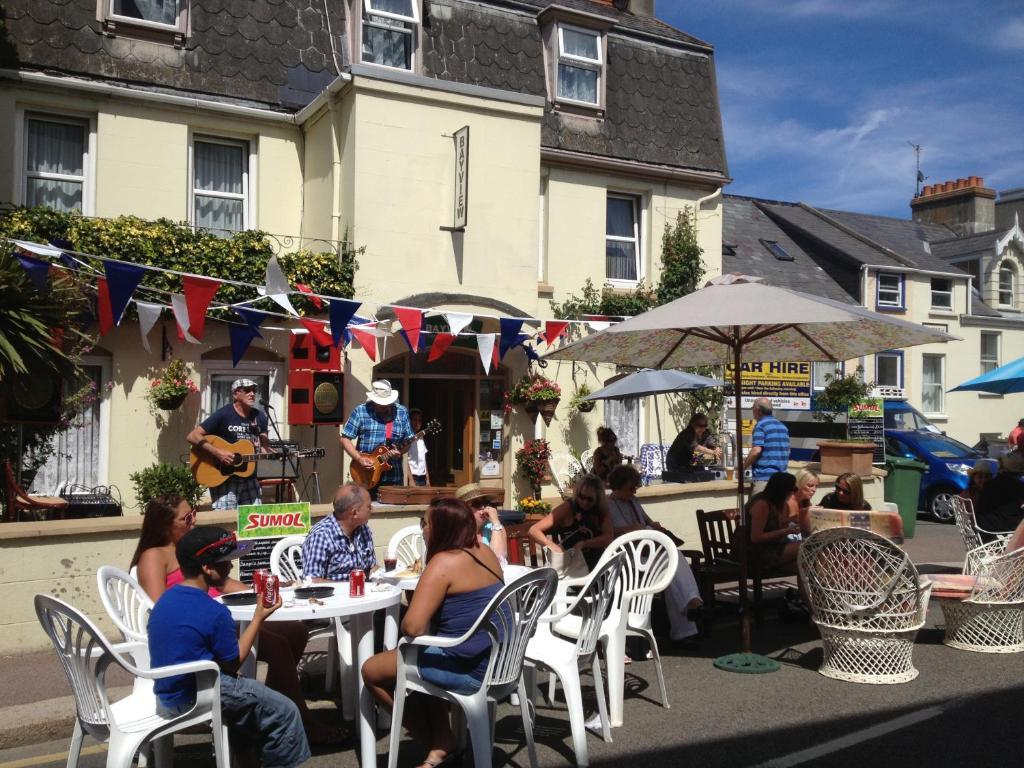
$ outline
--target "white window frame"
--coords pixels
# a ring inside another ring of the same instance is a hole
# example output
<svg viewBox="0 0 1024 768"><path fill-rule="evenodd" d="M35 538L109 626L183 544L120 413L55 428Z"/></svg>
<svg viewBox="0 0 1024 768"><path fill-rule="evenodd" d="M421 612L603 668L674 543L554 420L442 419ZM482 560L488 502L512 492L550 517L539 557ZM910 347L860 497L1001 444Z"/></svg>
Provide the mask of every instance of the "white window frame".
<svg viewBox="0 0 1024 768"><path fill-rule="evenodd" d="M402 71L417 72L417 53L422 32L419 7L420 0L410 0L412 11L412 17L372 8L375 0L356 0L360 7L360 12L357 16L358 20L358 35L354 36L353 45L358 48L358 60L362 63ZM363 60L363 53L362 39L364 26L367 26L401 32L410 36L410 50L409 67L396 67L383 63ZM373 21L373 17L411 25L413 29L386 24L379 21Z"/></svg>
<svg viewBox="0 0 1024 768"><path fill-rule="evenodd" d="M626 192L608 191L605 198L605 215L606 229L604 238L605 246L605 282L616 287L634 287L645 277L643 266L644 261L642 253L642 223L643 207L641 195ZM609 240L616 242L633 242L635 247L636 279L632 280L607 277L607 244ZM607 230L607 205L610 198L629 200L633 204L634 237L630 238L608 235Z"/></svg>
<svg viewBox="0 0 1024 768"><path fill-rule="evenodd" d="M954 283L952 278L936 277L932 277L930 283L930 305L933 310L937 310L945 312L952 312L954 308ZM944 282L948 284L948 290L936 290L936 281ZM943 297L948 298L948 304L942 304L937 302L937 298Z"/></svg>
<svg viewBox="0 0 1024 768"><path fill-rule="evenodd" d="M840 362L818 361L820 362L812 362L812 368L811 383L813 391L822 391L828 384L818 384L819 375L820 371L822 380L826 374L830 374L834 377L842 376L844 371L844 363Z"/></svg>
<svg viewBox="0 0 1024 768"><path fill-rule="evenodd" d="M156 30L166 30L184 33L183 21L187 14L190 0L176 0L177 4L176 20L174 24L168 24L117 14L114 9L115 0L105 0L103 20L128 25L148 28Z"/></svg>
<svg viewBox="0 0 1024 768"><path fill-rule="evenodd" d="M944 403L946 356L942 354L926 353L922 355L921 394L921 401L923 410L926 401L925 394L926 388L938 389L938 402L939 406L938 410L925 410L925 414L940 415L944 414ZM939 365L939 381L935 383L925 381L925 365L928 360L937 360Z"/></svg>
<svg viewBox="0 0 1024 768"><path fill-rule="evenodd" d="M564 23L558 23L556 27L556 41L554 82L553 93L557 102L580 105L590 108L601 108L603 103L603 90L605 75L604 33L596 30ZM597 79L595 91L596 100L592 102L566 97L559 94L559 68L563 63L579 68L591 70L597 72ZM597 59L592 59L564 52L564 29L594 37L596 41Z"/></svg>
<svg viewBox="0 0 1024 768"><path fill-rule="evenodd" d="M288 437L288 426L285 419L276 415L285 413L285 402L284 383L286 376L284 362L264 360L240 360L237 366L232 367L230 359L211 358L201 361L199 366L201 393L201 410L199 421L204 420L213 413L211 380L214 375L227 375L239 378L249 374L269 376L270 401L277 426L283 439ZM269 429L269 439L276 439L273 429ZM260 410L267 411L264 407L257 406Z"/></svg>
<svg viewBox="0 0 1024 768"><path fill-rule="evenodd" d="M876 353L875 358L875 377L877 386L902 388L904 385L905 374L904 367L905 360L902 352L894 351ZM878 363L881 358L892 358L896 360L897 364L897 381L894 383L883 383L878 381L879 367Z"/></svg>
<svg viewBox="0 0 1024 768"><path fill-rule="evenodd" d="M71 112L56 112L19 106L16 110L15 135L16 156L20 158L16 194L15 198L19 204L27 205L28 193L28 121L31 119L82 126L86 131L84 143L83 177L67 175L33 172L30 177L69 181L82 182L82 216L95 216L96 120L94 115L78 114Z"/></svg>
<svg viewBox="0 0 1024 768"><path fill-rule="evenodd" d="M256 175L256 164L257 156L255 143L252 139L204 133L195 133L190 136L188 151L188 216L190 225L194 228L197 226L195 218L195 204L197 196L243 200L243 226L240 232L256 228L255 205ZM243 190L241 194L220 192L205 190L197 190L195 183L195 142L243 147L246 151L246 166L243 170ZM216 233L228 233L228 230L216 230Z"/></svg>
<svg viewBox="0 0 1024 768"><path fill-rule="evenodd" d="M991 370L1000 366L1001 354L1001 332L995 331L981 331L979 338L979 362L980 374L984 374ZM995 355L994 359L986 355L984 342L986 337L995 339ZM990 364L991 368L985 366Z"/></svg>
<svg viewBox="0 0 1024 768"><path fill-rule="evenodd" d="M905 309L905 283L904 276L898 273L884 272L879 272L876 276L876 306L880 307ZM883 278L895 278L899 286L894 290L898 299L894 302L882 299L882 293L892 294L894 289L882 285Z"/></svg>
<svg viewBox="0 0 1024 768"><path fill-rule="evenodd" d="M1017 271L1009 262L1003 262L999 267L997 274L997 297L998 307L1015 308L1015 303L1017 284ZM1008 274L1010 278L1009 295L1010 293L1010 302L1003 302L1004 295L1003 278L1004 273Z"/></svg>

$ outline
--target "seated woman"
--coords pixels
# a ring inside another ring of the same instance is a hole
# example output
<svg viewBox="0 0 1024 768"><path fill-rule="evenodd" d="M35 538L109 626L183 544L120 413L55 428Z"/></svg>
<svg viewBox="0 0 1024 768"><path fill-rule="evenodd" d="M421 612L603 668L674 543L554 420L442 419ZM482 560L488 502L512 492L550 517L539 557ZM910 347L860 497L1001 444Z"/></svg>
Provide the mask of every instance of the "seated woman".
<svg viewBox="0 0 1024 768"><path fill-rule="evenodd" d="M811 532L809 510L812 505L811 501L819 486L819 477L815 473L802 468L796 475L796 491L787 502L786 522L795 521L800 525L801 536L809 536Z"/></svg>
<svg viewBox="0 0 1024 768"><path fill-rule="evenodd" d="M666 456L666 469L670 471L685 471L694 466L709 465L722 461L722 450L708 428L708 419L704 413L694 413L687 426L674 440Z"/></svg>
<svg viewBox="0 0 1024 768"><path fill-rule="evenodd" d="M448 498L434 500L426 512L423 529L427 555L426 564L401 625L403 634L413 637L429 634L445 637L459 637L469 630L492 599L504 587L500 564L492 550L478 541L476 516L463 501ZM487 666L491 645L488 633L481 628L466 641L452 648L425 647L419 655L419 672L423 679L449 691L469 694L479 689ZM412 692L405 703L403 724L427 752L422 765L431 768L449 760L454 753L456 742L451 727L448 702ZM378 702L392 709L398 661L397 651L391 650L373 656L362 667L363 678Z"/></svg>
<svg viewBox="0 0 1024 768"><path fill-rule="evenodd" d="M592 473L598 477L605 482L611 470L622 463L623 457L617 446L617 437L614 431L604 426L597 428L598 448L594 450L593 458Z"/></svg>
<svg viewBox="0 0 1024 768"><path fill-rule="evenodd" d="M612 492L609 498L609 504L615 536L638 530L657 530L667 535L678 546L684 542L648 516L635 495L641 484L640 473L631 465L620 465L610 474L608 482ZM673 642L680 642L699 633L694 621L703 604L696 580L685 558L680 556L675 574L665 593L670 627L670 637Z"/></svg>
<svg viewBox="0 0 1024 768"><path fill-rule="evenodd" d="M789 537L800 532L800 523L787 519L787 503L797 490L796 478L790 473L777 472L769 478L764 490L750 498L747 504L747 516L750 528L750 541L762 566L795 574L797 570L796 563L800 542Z"/></svg>
<svg viewBox="0 0 1024 768"><path fill-rule="evenodd" d="M838 476L835 482L835 490L824 497L819 505L829 509L853 511L864 511L872 509L864 499L863 486L861 478L857 473L848 472Z"/></svg>
<svg viewBox="0 0 1024 768"><path fill-rule="evenodd" d="M170 494L155 497L146 506L138 544L131 561L131 567L137 566L138 582L155 603L168 588L185 580L176 557L176 544L196 524L196 514L187 501L177 495ZM308 632L303 622L276 621L265 623L259 633L258 659L268 664L266 685L290 698L299 709L310 743L314 745L332 745L344 742L348 735L343 729L327 726L313 716L302 693L297 670L308 640ZM223 592L249 591L251 587L230 577L225 580ZM211 598L221 593L211 588Z"/></svg>
<svg viewBox="0 0 1024 768"><path fill-rule="evenodd" d="M972 510L977 510L980 505L981 499L984 489L987 484L993 477L992 469L988 461L978 461L968 472L968 484L966 488L960 491L958 495L963 499L971 502Z"/></svg>
<svg viewBox="0 0 1024 768"><path fill-rule="evenodd" d="M983 531L981 535L986 542L992 540L996 534L1006 533L1014 530L1024 519L1024 483L1021 478L1024 473L1024 454L1016 451L1001 456L999 460L999 470L995 478L987 483L981 496L979 505L975 508L977 526Z"/></svg>
<svg viewBox="0 0 1024 768"><path fill-rule="evenodd" d="M587 474L577 481L572 498L563 502L529 529L529 537L539 545L557 553L572 549L580 551L589 569L593 569L604 549L614 538L612 522L609 516L603 481L594 474Z"/></svg>
<svg viewBox="0 0 1024 768"><path fill-rule="evenodd" d="M478 537L483 544L489 546L501 562L507 562L507 537L504 527L500 521L496 505L491 497L493 490L476 483L469 483L458 488L455 495L456 499L465 502L473 512L477 522Z"/></svg>

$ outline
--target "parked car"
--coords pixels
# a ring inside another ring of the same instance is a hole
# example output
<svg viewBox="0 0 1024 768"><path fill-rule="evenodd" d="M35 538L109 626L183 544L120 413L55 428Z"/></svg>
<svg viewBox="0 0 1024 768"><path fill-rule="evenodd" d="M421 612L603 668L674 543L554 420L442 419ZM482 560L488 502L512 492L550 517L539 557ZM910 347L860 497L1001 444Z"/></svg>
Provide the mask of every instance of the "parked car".
<svg viewBox="0 0 1024 768"><path fill-rule="evenodd" d="M918 508L927 512L934 519L941 522L953 522L952 512L948 502L950 496L955 495L967 487L969 471L978 459L984 458L983 454L961 442L942 434L926 429L895 429L885 428L886 455L908 457L924 462L928 467L922 477ZM885 417L888 424L889 414L887 408Z"/></svg>
<svg viewBox="0 0 1024 768"><path fill-rule="evenodd" d="M912 406L904 400L884 400L884 429L889 430L921 430L939 434L943 432Z"/></svg>

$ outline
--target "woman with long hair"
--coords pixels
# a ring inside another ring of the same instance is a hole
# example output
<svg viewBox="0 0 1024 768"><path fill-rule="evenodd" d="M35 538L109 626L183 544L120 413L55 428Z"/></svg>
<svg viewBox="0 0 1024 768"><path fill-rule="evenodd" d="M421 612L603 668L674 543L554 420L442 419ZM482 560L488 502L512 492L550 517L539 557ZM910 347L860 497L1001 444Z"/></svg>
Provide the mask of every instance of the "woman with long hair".
<svg viewBox="0 0 1024 768"><path fill-rule="evenodd" d="M196 515L190 504L178 494L168 494L156 497L147 503L139 540L131 561L131 567L137 566L137 577L140 584L154 602L170 587L184 580L175 552L178 541L196 524ZM320 746L342 744L348 736L344 730L321 723L310 711L301 690L297 669L308 639L308 630L302 622L274 621L265 623L259 633L259 660L267 663L267 686L285 695L295 703L300 712L310 744ZM248 585L229 577L223 586L226 593L251 590ZM211 598L221 593L211 588Z"/></svg>
<svg viewBox="0 0 1024 768"><path fill-rule="evenodd" d="M851 472L840 474L836 479L834 491L823 498L821 502L823 508L853 511L865 511L871 508L864 498L863 485L861 478L858 474Z"/></svg>
<svg viewBox="0 0 1024 768"><path fill-rule="evenodd" d="M595 450L593 456L592 473L605 482L610 471L622 463L623 457L621 452L617 446L617 435L612 429L603 426L597 428L596 434L599 445Z"/></svg>
<svg viewBox="0 0 1024 768"><path fill-rule="evenodd" d="M810 517L809 512L811 505L811 501L818 488L820 480L817 474L807 469L802 469L796 473L796 491L787 502L787 521L796 521L800 526L802 536L810 536Z"/></svg>
<svg viewBox="0 0 1024 768"><path fill-rule="evenodd" d="M483 544L477 536L477 518L465 502L453 498L441 498L431 502L424 518L423 531L426 548L426 563L402 623L402 634L413 637L429 634L445 637L459 637L466 633L504 585L500 563L491 548ZM485 674L491 647L490 637L484 629L480 629L468 640L452 648L429 647L421 650L418 663L419 673L424 679L446 690L467 694L478 690ZM427 752L421 765L430 768L452 761L455 751L456 741L451 727L448 703L412 692L405 702L403 724ZM377 700L386 707L392 708L398 661L397 650L389 650L375 655L362 666L363 679Z"/></svg>
<svg viewBox="0 0 1024 768"><path fill-rule="evenodd" d="M710 430L707 415L698 412L693 414L687 426L674 440L666 456L666 468L671 471L683 471L695 466L713 464L722 460L722 450Z"/></svg>
<svg viewBox="0 0 1024 768"><path fill-rule="evenodd" d="M793 540L793 536L800 533L800 523L787 519L787 505L797 488L796 478L790 473L777 472L770 477L763 491L751 497L747 505L747 516L750 528L750 541L763 566L767 568L780 569L796 574L796 560L800 544L799 540Z"/></svg>
<svg viewBox="0 0 1024 768"><path fill-rule="evenodd" d="M572 498L564 501L529 529L528 535L534 542L557 553L572 549L580 551L589 568L593 568L605 548L615 538L602 479L595 474L588 474L577 480Z"/></svg>

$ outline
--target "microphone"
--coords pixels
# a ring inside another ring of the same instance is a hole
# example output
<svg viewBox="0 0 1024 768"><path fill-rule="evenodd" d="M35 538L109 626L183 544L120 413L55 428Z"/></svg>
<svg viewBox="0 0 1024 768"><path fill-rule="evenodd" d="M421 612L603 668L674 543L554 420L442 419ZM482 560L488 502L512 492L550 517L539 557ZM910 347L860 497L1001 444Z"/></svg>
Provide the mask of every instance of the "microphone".
<svg viewBox="0 0 1024 768"><path fill-rule="evenodd" d="M260 398L258 402L262 406L263 406L269 410L274 410L274 409L270 402L266 399Z"/></svg>

